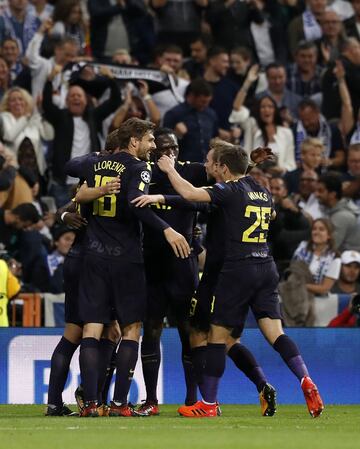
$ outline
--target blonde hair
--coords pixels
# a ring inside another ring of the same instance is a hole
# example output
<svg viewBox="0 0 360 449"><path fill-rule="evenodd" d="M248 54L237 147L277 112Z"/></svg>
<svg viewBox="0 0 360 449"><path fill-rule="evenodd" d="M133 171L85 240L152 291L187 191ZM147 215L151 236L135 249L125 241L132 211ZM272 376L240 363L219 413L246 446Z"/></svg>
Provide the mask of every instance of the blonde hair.
<svg viewBox="0 0 360 449"><path fill-rule="evenodd" d="M300 146L301 152L302 153L304 153L310 149L316 147L314 148L318 148L322 151L320 152L324 152L324 145L320 139L318 138L309 137L305 139L304 139Z"/></svg>
<svg viewBox="0 0 360 449"><path fill-rule="evenodd" d="M25 89L18 87L13 87L8 90L7 90L2 99L0 105L0 112L5 112L5 111L9 112L9 99L12 93L16 92L20 93L22 97L27 105L27 109L26 113L32 114L34 106L34 102L31 96Z"/></svg>

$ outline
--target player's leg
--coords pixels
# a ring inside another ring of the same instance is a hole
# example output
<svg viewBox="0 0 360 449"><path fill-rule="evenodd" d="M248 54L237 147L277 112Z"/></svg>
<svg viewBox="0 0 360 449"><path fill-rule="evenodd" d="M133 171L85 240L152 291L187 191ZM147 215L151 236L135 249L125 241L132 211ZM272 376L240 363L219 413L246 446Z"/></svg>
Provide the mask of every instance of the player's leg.
<svg viewBox="0 0 360 449"><path fill-rule="evenodd" d="M317 417L322 413L324 406L315 383L310 379L307 367L295 342L283 332L281 321L279 320L268 318L263 318L258 321L260 329L267 340L280 355L288 367L293 372L300 382L309 411L312 417Z"/></svg>
<svg viewBox="0 0 360 449"><path fill-rule="evenodd" d="M52 355L48 394L48 405L46 415L49 416L60 416L74 414L70 409L63 405L62 394L67 378L72 357L80 343L82 334L82 327L72 323L66 323L65 328L64 335L59 342Z"/></svg>
<svg viewBox="0 0 360 449"><path fill-rule="evenodd" d="M138 412L147 416L159 414L157 391L158 377L161 360L161 355L160 340L163 327L163 318L153 316L154 314L154 308L143 326L143 336L141 344L141 358L143 374L146 390L146 398L145 403L138 408ZM161 315L165 312L161 312Z"/></svg>
<svg viewBox="0 0 360 449"><path fill-rule="evenodd" d="M192 360L192 353L190 345L190 327L188 321L179 321L178 319L177 326L179 335L182 347L182 362L184 373L186 389L185 405L192 405L197 402L197 389L198 385L196 372L193 365Z"/></svg>
<svg viewBox="0 0 360 449"><path fill-rule="evenodd" d="M236 338L242 333L242 329L238 328L233 330L226 343L227 354L233 361L239 370L243 372L256 387L259 393L261 412L263 416L273 416L276 411L276 390L268 383L262 368L258 363L254 356L247 347L240 343L240 338Z"/></svg>

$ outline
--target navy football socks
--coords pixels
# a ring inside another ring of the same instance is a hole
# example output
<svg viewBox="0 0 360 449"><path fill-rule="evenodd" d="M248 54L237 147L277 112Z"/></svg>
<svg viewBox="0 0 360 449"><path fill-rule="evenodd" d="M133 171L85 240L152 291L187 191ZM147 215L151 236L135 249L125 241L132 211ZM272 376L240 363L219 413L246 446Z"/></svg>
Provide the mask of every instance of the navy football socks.
<svg viewBox="0 0 360 449"><path fill-rule="evenodd" d="M205 402L212 404L217 402L217 395L219 383L225 369L225 360L226 356L225 351L226 347L225 344L218 344L208 343L207 347L206 356L206 364L204 370L203 383L199 385L202 396Z"/></svg>
<svg viewBox="0 0 360 449"><path fill-rule="evenodd" d="M88 337L82 339L80 349L80 355L79 360L81 375L81 379L84 392L84 402L97 401L98 395L98 381L99 359L99 342L96 338Z"/></svg>
<svg viewBox="0 0 360 449"><path fill-rule="evenodd" d="M133 340L122 340L117 353L116 366L117 371L116 376L114 396L114 402L123 404L127 404L127 397L129 392L137 361L139 344Z"/></svg>
<svg viewBox="0 0 360 449"><path fill-rule="evenodd" d="M283 334L277 338L272 347L280 354L284 361L290 369L300 381L305 376L309 376L309 373L296 344L287 335Z"/></svg>
<svg viewBox="0 0 360 449"><path fill-rule="evenodd" d="M147 395L146 402L158 404L157 395L157 386L159 369L161 361L160 340L158 339L147 339L143 337L141 348L141 355L143 374L146 390Z"/></svg>
<svg viewBox="0 0 360 449"><path fill-rule="evenodd" d="M113 354L114 350L116 350L117 344L110 340L102 338L99 342L99 364L98 385L99 401L102 402L103 397L102 392L104 388L110 366L111 358Z"/></svg>

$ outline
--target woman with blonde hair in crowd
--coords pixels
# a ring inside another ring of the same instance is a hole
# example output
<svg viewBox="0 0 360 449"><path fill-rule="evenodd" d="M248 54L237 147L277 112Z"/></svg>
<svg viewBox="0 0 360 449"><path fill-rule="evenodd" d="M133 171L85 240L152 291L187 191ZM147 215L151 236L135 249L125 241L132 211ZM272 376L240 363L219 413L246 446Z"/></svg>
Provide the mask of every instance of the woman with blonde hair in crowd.
<svg viewBox="0 0 360 449"><path fill-rule="evenodd" d="M311 236L309 240L301 242L295 251L293 256L293 260L302 260L307 264L313 277L313 282L305 284L308 292L319 296L328 294L339 277L341 266L341 260L339 255L335 249L335 244L333 227L329 220L322 218L317 218L312 225Z"/></svg>
<svg viewBox="0 0 360 449"><path fill-rule="evenodd" d="M6 92L0 104L0 118L1 138L4 143L5 147L17 154L20 145L26 137L30 139L34 147L39 171L42 176L45 172L46 166L43 147L42 140L48 141L54 139L54 131L51 125L41 117L39 113L35 111L33 99L27 91L18 87L13 87Z"/></svg>

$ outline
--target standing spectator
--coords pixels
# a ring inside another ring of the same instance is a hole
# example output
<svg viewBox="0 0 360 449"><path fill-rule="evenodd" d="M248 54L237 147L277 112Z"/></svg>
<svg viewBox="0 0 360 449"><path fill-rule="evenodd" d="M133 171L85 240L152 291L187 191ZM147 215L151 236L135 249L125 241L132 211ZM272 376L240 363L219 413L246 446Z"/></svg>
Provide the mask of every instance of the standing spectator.
<svg viewBox="0 0 360 449"><path fill-rule="evenodd" d="M52 79L56 74L56 70L53 71L45 85L43 99L44 116L54 127L55 133L52 156L52 165L53 183L51 188L52 193L55 198L58 207L60 207L69 201L69 194L70 186L76 183L75 179L67 178L64 171L64 166L67 161L77 156L85 155L91 151L100 151L100 145L98 134L101 130L103 120L109 115L116 110L119 105L121 100L118 88L116 83L112 78L111 72L103 68L101 73L109 78L110 98L98 106L94 108L89 104L85 92L80 86L74 85L70 86L66 99L67 108L61 109L53 103L52 94Z"/></svg>
<svg viewBox="0 0 360 449"><path fill-rule="evenodd" d="M353 201L342 197L342 183L340 174L329 172L320 176L317 188L316 195L319 201L324 208L324 212L331 222L334 228L336 248L340 251L349 250L360 250L360 226L358 222L360 211L359 207L354 204Z"/></svg>
<svg viewBox="0 0 360 449"><path fill-rule="evenodd" d="M35 33L39 25L37 18L29 8L28 0L8 0L8 7L4 12L2 16L2 20L0 23L0 29L2 25L5 30L5 35L17 40L21 55L25 54L27 46Z"/></svg>
<svg viewBox="0 0 360 449"><path fill-rule="evenodd" d="M340 55L341 47L345 37L342 21L335 11L328 10L324 12L321 19L322 37L316 41L318 49L318 63L325 67L330 62L334 62Z"/></svg>
<svg viewBox="0 0 360 449"><path fill-rule="evenodd" d="M315 194L318 180L318 174L313 170L306 169L301 173L299 183L298 193L293 196L293 199L298 207L299 207L306 216L310 217L311 221L318 219L323 217L323 212L319 202Z"/></svg>
<svg viewBox="0 0 360 449"><path fill-rule="evenodd" d="M344 24L346 33L348 37L353 37L360 41L360 0L351 0L351 3L354 11L354 15L346 20L345 20Z"/></svg>
<svg viewBox="0 0 360 449"><path fill-rule="evenodd" d="M210 106L217 114L219 121L220 133L220 137L225 140L230 140L231 136L230 131L230 126L229 117L233 106L233 102L236 96L238 90L236 84L227 78L226 75L229 68L229 56L226 50L220 47L213 47L208 52L208 56L206 68L204 75L204 79L211 84L213 91L213 97Z"/></svg>
<svg viewBox="0 0 360 449"><path fill-rule="evenodd" d="M174 84L172 88L162 90L153 94L153 99L160 112L162 119L167 111L183 102L185 91L189 83L188 78L182 69L183 61L183 52L181 48L175 45L168 45L163 47L159 54L158 54L154 65L162 71L171 75L174 77Z"/></svg>
<svg viewBox="0 0 360 449"><path fill-rule="evenodd" d="M359 143L350 145L348 150L347 159L347 172L343 174L342 184L343 196L348 198L352 198L355 203L360 207L360 141Z"/></svg>
<svg viewBox="0 0 360 449"><path fill-rule="evenodd" d="M85 43L86 27L82 15L81 5L79 0L58 0L55 6L53 16L54 25L51 30L51 35L60 38L62 38L66 36L74 38L78 43L80 49L80 53L84 53L86 42Z"/></svg>
<svg viewBox="0 0 360 449"><path fill-rule="evenodd" d="M296 149L295 148L296 159L299 160L301 144L306 137L315 137L321 140L324 146L325 151L324 152L322 164L325 167L331 167L336 170L342 170L345 163L345 156L344 143L338 127L332 123L328 123L324 116L320 112L319 106L312 99L304 99L299 105L299 120L293 127Z"/></svg>
<svg viewBox="0 0 360 449"><path fill-rule="evenodd" d="M33 9L33 13L37 18L40 24L46 20L50 19L51 18L53 14L54 6L50 4L49 4L47 0L30 0L31 4L31 9Z"/></svg>
<svg viewBox="0 0 360 449"><path fill-rule="evenodd" d="M357 118L359 112L360 104L360 42L354 38L349 38L344 41L342 48L342 59L345 71L345 76L347 85L350 93L353 109L354 117Z"/></svg>
<svg viewBox="0 0 360 449"><path fill-rule="evenodd" d="M64 37L55 42L54 47L54 55L50 58L41 57L41 45L44 38L52 27L51 21L44 21L30 42L26 54L31 72L32 82L32 94L35 99L42 95L43 89L46 81L56 65L63 68L78 57L80 49L77 41L71 37ZM61 98L67 94L61 91L67 89L68 79L64 79L64 73L59 73L53 81L53 87L54 97L58 97L59 103L63 107Z"/></svg>
<svg viewBox="0 0 360 449"><path fill-rule="evenodd" d="M294 93L301 97L310 97L320 105L322 100L321 89L321 67L317 63L317 57L318 53L317 48L314 42L300 41L296 49L294 58L295 62L289 65L287 71L287 88Z"/></svg>
<svg viewBox="0 0 360 449"><path fill-rule="evenodd" d="M125 19L129 8L131 8L131 2L125 2L121 0L88 0L88 8L90 16L90 37L92 53L97 58L102 58L105 56L110 59L114 53L119 47L130 51L130 46L128 32L126 28Z"/></svg>
<svg viewBox="0 0 360 449"><path fill-rule="evenodd" d="M300 163L299 167L292 171L286 173L285 178L289 192L290 194L298 192L301 175L305 170L311 170L318 171L321 165L323 157L324 149L324 145L320 139L310 137L305 139L301 144L300 151Z"/></svg>
<svg viewBox="0 0 360 449"><path fill-rule="evenodd" d="M164 120L164 126L174 129L179 141L179 159L183 160L198 161L203 162L208 151L210 140L217 135L218 129L218 123L215 111L209 107L212 97L212 90L210 85L202 79L198 79L191 82L187 89L185 97L185 102L175 107L166 113Z"/></svg>
<svg viewBox="0 0 360 449"><path fill-rule="evenodd" d="M324 295L328 294L338 278L340 273L341 261L336 251L333 228L331 224L327 219L319 218L313 222L312 227L310 240L301 242L294 253L293 260L300 260L306 262L313 277L313 283L306 284L307 291L316 295Z"/></svg>
<svg viewBox="0 0 360 449"><path fill-rule="evenodd" d="M290 22L288 29L288 37L290 52L294 57L299 42L305 39L307 41L313 41L320 38L322 35L322 31L319 23L325 11L327 4L327 0L307 0L307 7L305 11Z"/></svg>
<svg viewBox="0 0 360 449"><path fill-rule="evenodd" d="M169 44L175 44L180 46L187 55L189 50L189 45L193 38L200 33L200 29L202 8L206 7L209 1L205 0L151 0L151 5L154 9L157 17L158 37L158 42L161 43L165 42Z"/></svg>
<svg viewBox="0 0 360 449"><path fill-rule="evenodd" d="M6 62L3 57L0 56L0 102L6 92L10 86L10 74L8 66Z"/></svg>
<svg viewBox="0 0 360 449"><path fill-rule="evenodd" d="M266 68L266 76L268 84L268 88L264 91L258 93L257 97L260 98L263 96L268 95L272 97L276 103L278 108L282 109L282 116L290 116L289 120L293 120L297 115L298 111L297 110L298 105L301 100L301 97L286 88L287 79L285 66L277 63L271 63Z"/></svg>
<svg viewBox="0 0 360 449"><path fill-rule="evenodd" d="M0 106L0 117L2 125L2 138L7 148L17 154L18 149L24 138L28 137L31 141L34 147L39 171L42 176L45 172L46 166L45 158L43 149L42 140L52 140L54 136L54 131L50 124L43 119L40 114L34 111L34 103L27 91L17 87L13 87L7 91L2 100Z"/></svg>
<svg viewBox="0 0 360 449"><path fill-rule="evenodd" d="M332 289L332 293L343 294L360 294L360 286L359 282L360 270L360 253L356 251L346 250L341 255L341 269L339 278L335 284Z"/></svg>
<svg viewBox="0 0 360 449"><path fill-rule="evenodd" d="M23 69L23 65L20 59L20 51L18 43L16 39L8 38L3 41L1 50L2 56L5 60L8 66L10 73L10 81L12 85L20 73Z"/></svg>
<svg viewBox="0 0 360 449"><path fill-rule="evenodd" d="M183 67L189 75L192 80L203 76L205 70L205 66L207 58L207 52L210 47L211 43L211 38L207 35L204 34L194 37L190 43L190 51L191 57L183 63Z"/></svg>

